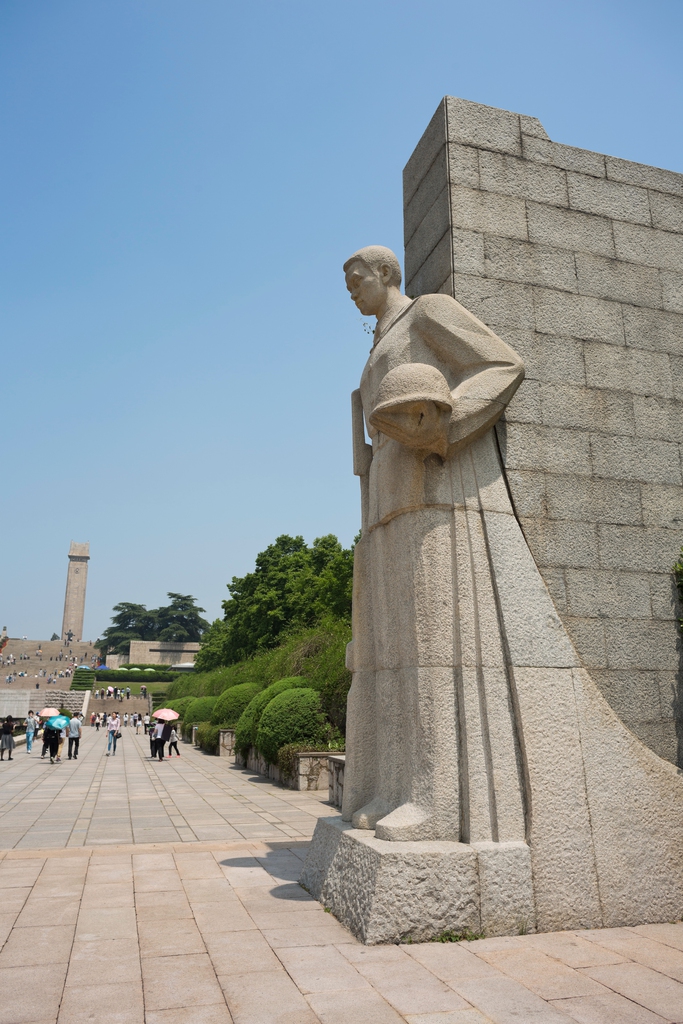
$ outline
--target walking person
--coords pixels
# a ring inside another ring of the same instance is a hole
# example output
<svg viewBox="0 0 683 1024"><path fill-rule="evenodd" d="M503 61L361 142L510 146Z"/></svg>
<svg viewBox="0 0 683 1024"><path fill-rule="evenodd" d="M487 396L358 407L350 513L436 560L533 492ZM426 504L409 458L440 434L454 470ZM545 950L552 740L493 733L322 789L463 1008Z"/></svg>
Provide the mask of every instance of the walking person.
<svg viewBox="0 0 683 1024"><path fill-rule="evenodd" d="M32 746L34 737L38 729L38 722L32 710L29 710L27 719L25 720L26 740L26 752L30 754L32 751Z"/></svg>
<svg viewBox="0 0 683 1024"><path fill-rule="evenodd" d="M59 738L57 755L56 759L57 763L61 763L61 757L62 751L67 735L67 729L63 728L59 733Z"/></svg>
<svg viewBox="0 0 683 1024"><path fill-rule="evenodd" d="M15 725L12 715L8 715L5 720L2 726L2 731L0 734L0 761L4 761L5 751L8 751L8 760L13 760L12 754L15 744L13 733Z"/></svg>
<svg viewBox="0 0 683 1024"><path fill-rule="evenodd" d="M82 728L80 720L75 714L71 719L69 726L68 743L68 759L77 759L79 750L80 739L82 734Z"/></svg>
<svg viewBox="0 0 683 1024"><path fill-rule="evenodd" d="M115 712L110 715L107 723L108 735L107 757L112 753L115 757L117 741L120 737L121 720L117 712Z"/></svg>
<svg viewBox="0 0 683 1024"><path fill-rule="evenodd" d="M124 727L128 727L129 717L128 713L126 711L123 716L123 721Z"/></svg>
<svg viewBox="0 0 683 1024"><path fill-rule="evenodd" d="M176 756L180 756L178 748L178 735L174 726L171 726L171 731L169 740L169 744L168 757L170 758L172 755L172 751L175 747Z"/></svg>
<svg viewBox="0 0 683 1024"><path fill-rule="evenodd" d="M161 738L161 734L163 730L162 722L158 721L154 725L149 727L151 759L154 759L157 755L158 744Z"/></svg>
<svg viewBox="0 0 683 1024"><path fill-rule="evenodd" d="M150 724L150 716L147 712L144 717L144 729L145 735L148 733Z"/></svg>
<svg viewBox="0 0 683 1024"><path fill-rule="evenodd" d="M101 721L101 717L99 712L98 712L95 718L95 726L96 732L99 732Z"/></svg>
<svg viewBox="0 0 683 1024"><path fill-rule="evenodd" d="M164 761L164 752L165 744L169 741L173 727L168 721L164 723L160 723L162 727L160 735L157 738L157 755L160 761Z"/></svg>
<svg viewBox="0 0 683 1024"><path fill-rule="evenodd" d="M49 750L50 743L50 739L46 723L43 730L43 741L42 746L41 759L44 759Z"/></svg>
<svg viewBox="0 0 683 1024"><path fill-rule="evenodd" d="M44 751L49 748L50 758L50 763L54 764L58 753L60 737L60 733L58 729L51 728L46 724L43 734L43 747ZM44 757L45 753L41 756Z"/></svg>

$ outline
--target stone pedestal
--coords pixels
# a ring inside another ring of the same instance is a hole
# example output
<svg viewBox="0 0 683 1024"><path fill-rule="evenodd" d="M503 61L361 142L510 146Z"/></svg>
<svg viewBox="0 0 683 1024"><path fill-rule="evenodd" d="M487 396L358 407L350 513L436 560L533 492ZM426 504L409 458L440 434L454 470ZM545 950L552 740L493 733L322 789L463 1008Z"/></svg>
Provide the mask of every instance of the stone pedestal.
<svg viewBox="0 0 683 1024"><path fill-rule="evenodd" d="M300 883L335 914L337 918L367 945L405 940L426 941L448 930L496 934L514 934L536 930L529 847L522 842L465 844L454 842L388 842L377 839L368 830L357 830L336 818L319 819Z"/></svg>

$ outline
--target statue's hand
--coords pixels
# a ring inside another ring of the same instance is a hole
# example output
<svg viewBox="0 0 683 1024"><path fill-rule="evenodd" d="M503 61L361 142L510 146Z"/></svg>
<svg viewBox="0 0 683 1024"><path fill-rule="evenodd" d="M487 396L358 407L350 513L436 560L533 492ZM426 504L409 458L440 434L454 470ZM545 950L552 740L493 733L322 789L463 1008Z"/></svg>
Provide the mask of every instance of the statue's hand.
<svg viewBox="0 0 683 1024"><path fill-rule="evenodd" d="M412 400L385 407L371 415L370 420L373 427L390 437L410 447L438 452L444 456L447 445L447 433L452 410L429 398Z"/></svg>

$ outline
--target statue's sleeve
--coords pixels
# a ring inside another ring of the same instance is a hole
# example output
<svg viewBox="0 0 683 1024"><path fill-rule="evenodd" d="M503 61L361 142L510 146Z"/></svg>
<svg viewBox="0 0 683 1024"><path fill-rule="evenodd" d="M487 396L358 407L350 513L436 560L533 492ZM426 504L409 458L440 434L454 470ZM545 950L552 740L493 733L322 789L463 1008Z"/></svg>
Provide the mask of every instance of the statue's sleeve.
<svg viewBox="0 0 683 1024"><path fill-rule="evenodd" d="M448 442L452 450L463 447L478 437L497 421L524 377L524 364L514 350L450 296L434 294L421 297L416 304L416 327L425 344L430 348L441 364L448 380L456 385L452 388L453 409L448 430Z"/></svg>

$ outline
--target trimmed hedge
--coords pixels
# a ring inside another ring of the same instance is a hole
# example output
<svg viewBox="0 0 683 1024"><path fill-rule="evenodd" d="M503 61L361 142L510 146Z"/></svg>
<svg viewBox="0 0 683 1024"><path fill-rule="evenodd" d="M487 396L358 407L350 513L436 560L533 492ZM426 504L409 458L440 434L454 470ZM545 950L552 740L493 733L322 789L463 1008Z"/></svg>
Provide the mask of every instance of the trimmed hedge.
<svg viewBox="0 0 683 1024"><path fill-rule="evenodd" d="M222 725L228 728L234 728L249 703L261 691L257 683L245 683L231 687L223 692L216 701L211 719L213 725Z"/></svg>
<svg viewBox="0 0 683 1024"><path fill-rule="evenodd" d="M176 711L182 720L185 716L185 711L193 701L195 698L188 696L186 697L178 698L177 700L168 702L166 706L172 710Z"/></svg>
<svg viewBox="0 0 683 1024"><path fill-rule="evenodd" d="M306 679L300 676L280 679L261 691L250 701L237 723L235 733L235 744L237 751L245 758L250 746L256 746L257 733L262 714L269 703L280 693L293 688L308 687L309 683Z"/></svg>
<svg viewBox="0 0 683 1024"><path fill-rule="evenodd" d="M192 700L187 707L183 716L184 722L191 724L197 724L203 722L210 722L217 697L200 697Z"/></svg>
<svg viewBox="0 0 683 1024"><path fill-rule="evenodd" d="M346 705L351 676L345 665L345 648L351 637L350 621L326 618L314 626L295 630L283 637L278 647L235 664L214 670L181 675L169 686L168 699L173 700L186 695L219 695L229 687L245 683L257 683L262 689L285 677L304 676L308 681L308 685L321 693L323 709L333 726L343 733L345 728Z"/></svg>
<svg viewBox="0 0 683 1024"><path fill-rule="evenodd" d="M90 669L86 669L79 667L74 670L71 682L70 690L91 690L96 680L96 672Z"/></svg>
<svg viewBox="0 0 683 1024"><path fill-rule="evenodd" d="M145 672L139 671L111 670L92 670L91 675L99 682L104 682L112 686L135 682L145 685L152 682L172 682L177 679L178 673L166 671Z"/></svg>
<svg viewBox="0 0 683 1024"><path fill-rule="evenodd" d="M178 674L169 692L173 698L187 695L202 696L219 696L226 689L239 683L254 681L248 678L234 678L234 673L230 667L222 667L209 672L199 673L195 672Z"/></svg>
<svg viewBox="0 0 683 1024"><path fill-rule="evenodd" d="M219 736L220 730L218 726L207 722L203 722L198 726L196 738L198 746L208 754L217 755L219 752Z"/></svg>
<svg viewBox="0 0 683 1024"><path fill-rule="evenodd" d="M269 763L276 765L280 748L288 744L309 744L313 747L319 744L327 749L329 728L321 709L321 698L318 692L310 688L292 688L280 693L271 700L263 711L257 733L256 746L258 750Z"/></svg>

